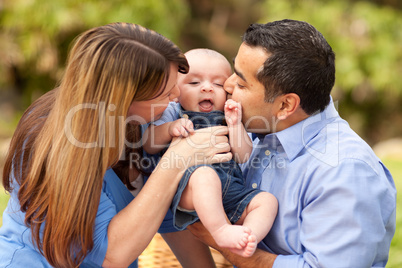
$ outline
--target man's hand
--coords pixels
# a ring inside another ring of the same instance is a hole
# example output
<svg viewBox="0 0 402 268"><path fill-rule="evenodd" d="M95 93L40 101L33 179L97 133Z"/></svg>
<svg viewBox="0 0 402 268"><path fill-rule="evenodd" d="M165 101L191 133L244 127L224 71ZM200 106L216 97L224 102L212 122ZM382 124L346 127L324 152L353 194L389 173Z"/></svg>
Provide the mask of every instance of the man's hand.
<svg viewBox="0 0 402 268"><path fill-rule="evenodd" d="M188 226L187 229L196 237L205 244L206 244L209 246L218 250L218 249L217 245L209 232L204 226L201 222L198 221Z"/></svg>
<svg viewBox="0 0 402 268"><path fill-rule="evenodd" d="M256 268L272 268L277 255L258 249L256 251L251 257L243 257L230 251L231 250L218 247L214 240L210 234L206 229L201 222L197 222L188 226L187 229L195 236L204 243L213 248L219 251L230 263L239 268L247 268L251 267Z"/></svg>

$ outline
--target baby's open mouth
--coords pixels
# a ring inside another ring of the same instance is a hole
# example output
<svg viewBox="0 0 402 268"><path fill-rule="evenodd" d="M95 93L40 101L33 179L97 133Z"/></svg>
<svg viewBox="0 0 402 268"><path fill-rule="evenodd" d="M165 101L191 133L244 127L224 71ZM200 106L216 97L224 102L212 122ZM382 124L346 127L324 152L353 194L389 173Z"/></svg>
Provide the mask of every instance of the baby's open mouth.
<svg viewBox="0 0 402 268"><path fill-rule="evenodd" d="M204 100L200 102L199 105L201 112L209 112L213 110L213 104L211 100Z"/></svg>

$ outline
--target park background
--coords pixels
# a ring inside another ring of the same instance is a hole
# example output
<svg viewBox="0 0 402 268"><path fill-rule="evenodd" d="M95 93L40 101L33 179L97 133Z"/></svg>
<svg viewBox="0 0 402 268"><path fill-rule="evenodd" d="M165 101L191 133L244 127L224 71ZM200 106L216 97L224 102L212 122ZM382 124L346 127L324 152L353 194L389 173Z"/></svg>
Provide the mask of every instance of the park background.
<svg viewBox="0 0 402 268"><path fill-rule="evenodd" d="M222 52L231 62L241 42L241 35L249 24L257 22L263 23L286 18L306 21L312 24L324 35L336 54L336 82L331 96L338 102L339 113L350 123L351 127L370 144L392 172L398 191L402 190L402 1L398 0L188 0L110 0L106 1L90 0L0 0L0 173L4 164L3 159L13 132L24 110L39 96L55 87L62 76L69 47L75 37L89 28L117 21L137 23L161 33L176 43L184 51L198 47L207 47ZM402 267L402 200L398 195L397 230L392 242L388 267ZM1 215L7 203L8 195L0 185L0 227L2 223Z"/></svg>

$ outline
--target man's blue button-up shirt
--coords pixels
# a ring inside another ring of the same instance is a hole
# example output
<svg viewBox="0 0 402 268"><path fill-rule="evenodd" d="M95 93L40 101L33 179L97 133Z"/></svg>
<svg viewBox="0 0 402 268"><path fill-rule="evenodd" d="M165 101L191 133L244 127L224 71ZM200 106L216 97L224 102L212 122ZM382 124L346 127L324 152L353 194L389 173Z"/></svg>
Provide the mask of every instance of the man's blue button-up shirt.
<svg viewBox="0 0 402 268"><path fill-rule="evenodd" d="M264 240L259 244L260 248L279 255L275 260L274 267L354 267L385 267L388 257L390 243L395 231L396 191L392 176L370 148L339 116L332 101L325 110L306 119L282 131L264 136L258 135L254 142L254 149L249 161L243 165L243 171L248 187L259 188L271 193L278 199L279 205L278 215L271 230Z"/></svg>

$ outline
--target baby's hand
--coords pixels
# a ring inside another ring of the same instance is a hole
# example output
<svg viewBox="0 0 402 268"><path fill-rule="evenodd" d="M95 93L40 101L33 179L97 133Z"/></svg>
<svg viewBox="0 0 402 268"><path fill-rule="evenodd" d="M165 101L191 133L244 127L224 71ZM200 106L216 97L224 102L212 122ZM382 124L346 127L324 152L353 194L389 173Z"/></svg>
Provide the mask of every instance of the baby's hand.
<svg viewBox="0 0 402 268"><path fill-rule="evenodd" d="M235 101L231 99L228 99L225 104L224 110L225 112L225 118L228 125L229 126L231 126L236 125L241 123L242 115L242 108L240 103Z"/></svg>
<svg viewBox="0 0 402 268"><path fill-rule="evenodd" d="M173 137L180 137L180 136L184 137L188 137L189 135L194 133L194 127L192 121L185 118L181 118L171 123L171 124L169 127L169 135Z"/></svg>

